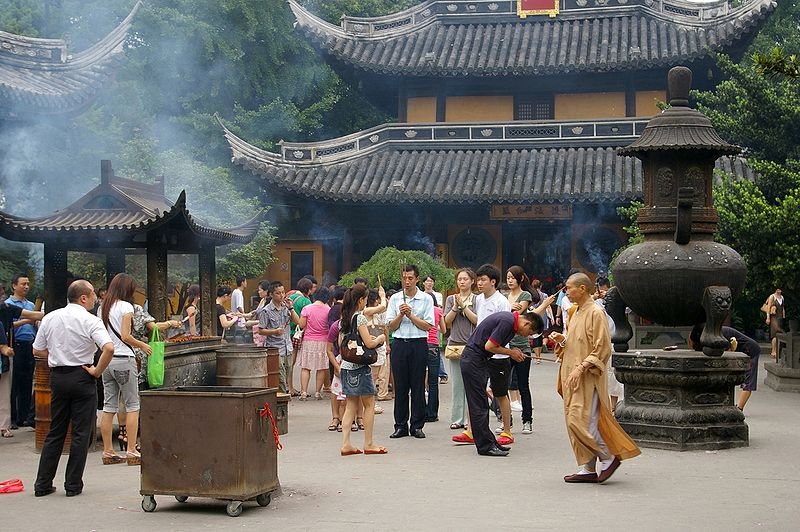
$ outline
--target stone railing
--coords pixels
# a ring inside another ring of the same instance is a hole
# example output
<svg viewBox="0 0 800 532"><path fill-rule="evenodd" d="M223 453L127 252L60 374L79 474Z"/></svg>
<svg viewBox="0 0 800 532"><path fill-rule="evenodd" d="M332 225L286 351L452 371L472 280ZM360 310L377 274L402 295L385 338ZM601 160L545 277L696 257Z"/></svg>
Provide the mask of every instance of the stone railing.
<svg viewBox="0 0 800 532"><path fill-rule="evenodd" d="M425 150L450 147L456 142L460 149L478 148L488 143L499 145L519 145L521 141L526 145L568 144L573 145L622 145L631 142L641 134L648 119L626 118L627 119L559 122L547 121L542 122L474 123L387 124L335 139L313 143L281 142L281 155L283 160L290 163L327 162L359 155L388 143L396 143L424 145Z"/></svg>

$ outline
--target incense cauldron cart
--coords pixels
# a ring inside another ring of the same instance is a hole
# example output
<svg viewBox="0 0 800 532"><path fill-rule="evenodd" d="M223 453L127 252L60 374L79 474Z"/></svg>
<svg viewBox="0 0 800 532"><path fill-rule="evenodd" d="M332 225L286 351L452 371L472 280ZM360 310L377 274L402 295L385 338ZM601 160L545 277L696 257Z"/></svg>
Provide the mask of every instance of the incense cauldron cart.
<svg viewBox="0 0 800 532"><path fill-rule="evenodd" d="M240 516L244 502L253 500L260 506L270 505L272 492L278 489L277 460L278 438L272 412L276 411L276 389L265 389L207 386L189 386L145 391L141 393L141 493L143 511L152 513L157 507L155 495L170 495L183 504L190 497L212 498L227 501L227 514L232 517Z"/></svg>

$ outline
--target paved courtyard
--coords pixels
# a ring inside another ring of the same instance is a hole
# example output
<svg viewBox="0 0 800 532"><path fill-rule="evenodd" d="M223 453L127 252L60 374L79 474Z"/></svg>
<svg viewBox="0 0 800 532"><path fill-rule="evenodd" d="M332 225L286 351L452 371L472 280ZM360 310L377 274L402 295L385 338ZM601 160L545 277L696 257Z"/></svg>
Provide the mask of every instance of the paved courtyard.
<svg viewBox="0 0 800 532"><path fill-rule="evenodd" d="M533 435L519 435L508 458L479 457L472 446L456 446L450 442L449 415L450 385L442 385L441 422L426 424L427 439L387 439L392 430L391 402L383 402L386 413L376 416L376 441L390 449L389 455L339 457L339 433L326 431L330 417L328 401L292 402L290 406L290 433L282 438L284 449L279 452L279 475L283 490L266 509L247 502L240 518L227 517L224 502L194 498L184 505L167 496L157 496L158 509L149 515L140 510L139 468L122 465L102 466L99 452L91 452L84 479L86 485L82 496L67 499L63 492L64 457L56 480L57 494L38 499L33 497L33 482L38 461L31 429L21 429L13 439L0 439L0 480L18 477L25 481L26 492L0 496L3 530L61 530L68 531L241 529L300 530L612 530L796 530L799 522L800 464L797 452L800 433L800 394L777 393L763 386L764 370L746 411L751 440L749 448L722 451L681 453L644 449L642 456L624 463L615 476L604 485L566 485L561 478L575 468L554 384L557 367L550 362L532 366L535 418ZM357 432L353 440L359 447L364 439ZM187 446L203 446L203 441L186 441Z"/></svg>

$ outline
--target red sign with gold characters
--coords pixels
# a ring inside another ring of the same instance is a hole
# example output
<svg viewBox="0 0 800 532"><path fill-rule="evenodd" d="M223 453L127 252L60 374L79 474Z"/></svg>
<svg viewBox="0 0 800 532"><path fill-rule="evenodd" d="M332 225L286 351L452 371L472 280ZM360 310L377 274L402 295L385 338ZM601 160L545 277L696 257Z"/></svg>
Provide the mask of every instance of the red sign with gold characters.
<svg viewBox="0 0 800 532"><path fill-rule="evenodd" d="M523 19L530 15L547 15L554 18L559 12L559 8L560 0L517 0L517 12L519 17Z"/></svg>

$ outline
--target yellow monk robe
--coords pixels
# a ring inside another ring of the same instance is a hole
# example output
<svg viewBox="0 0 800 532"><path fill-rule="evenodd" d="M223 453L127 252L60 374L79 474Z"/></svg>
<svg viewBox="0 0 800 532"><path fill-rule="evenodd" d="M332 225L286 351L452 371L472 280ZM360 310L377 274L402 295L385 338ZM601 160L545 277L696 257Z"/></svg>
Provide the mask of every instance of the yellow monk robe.
<svg viewBox="0 0 800 532"><path fill-rule="evenodd" d="M593 394L596 389L599 400L599 412L598 429L611 454L617 456L622 460L640 455L639 448L618 423L611 412L607 384L607 371L606 364L610 362L611 343L608 319L605 311L590 298L581 305L573 305L569 310L570 316L566 333L565 347L557 347L556 353L562 361L557 386L558 393L563 397L567 430L578 465L584 465L600 454L599 446L589 431ZM579 365L584 362L591 365L583 374L577 388L568 388L566 382L568 375Z"/></svg>

